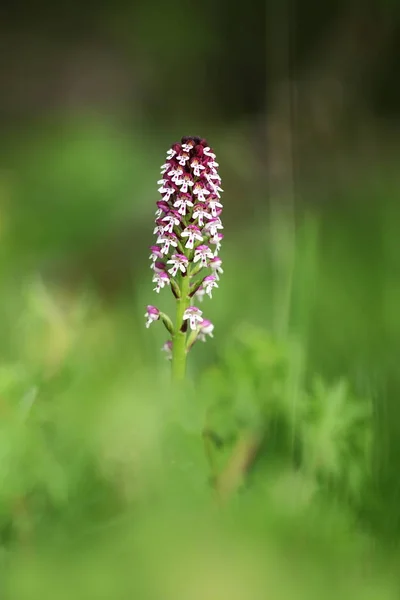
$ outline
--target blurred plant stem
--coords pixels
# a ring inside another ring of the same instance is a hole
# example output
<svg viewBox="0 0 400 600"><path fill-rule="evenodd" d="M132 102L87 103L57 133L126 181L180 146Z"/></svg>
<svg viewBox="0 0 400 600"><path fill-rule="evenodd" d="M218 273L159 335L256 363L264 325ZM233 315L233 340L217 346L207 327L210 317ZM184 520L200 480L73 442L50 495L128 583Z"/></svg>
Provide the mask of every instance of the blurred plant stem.
<svg viewBox="0 0 400 600"><path fill-rule="evenodd" d="M205 417L205 422L203 428L202 434L205 454L209 467L210 471L209 480L214 488L215 486L218 475L218 470L217 463L215 457L215 447L224 444L216 435L212 428L210 416L210 409L207 409Z"/></svg>
<svg viewBox="0 0 400 600"><path fill-rule="evenodd" d="M211 436L207 416L202 434L205 454L210 470L210 476L217 494L218 501L222 503L238 490L248 470L251 466L258 452L262 437L258 432L250 431L245 431L240 434L227 464L221 473L217 474L213 451L213 441ZM177 303L175 326L172 348L172 383L181 389L185 379L187 352L187 337L184 328L184 314L190 304L189 290L190 286L190 272L181 278Z"/></svg>
<svg viewBox="0 0 400 600"><path fill-rule="evenodd" d="M262 439L260 432L245 430L239 436L232 453L225 467L216 479L215 486L219 502L225 502L238 490L241 485L246 474L256 458Z"/></svg>
<svg viewBox="0 0 400 600"><path fill-rule="evenodd" d="M23 495L15 499L13 505L13 515L14 515L17 537L20 547L25 551L31 550L32 532L31 520L26 499Z"/></svg>
<svg viewBox="0 0 400 600"><path fill-rule="evenodd" d="M177 306L175 328L172 347L172 379L174 384L180 383L184 380L186 369L186 359L187 355L186 348L186 332L182 332L183 320L184 314L190 303L189 294L189 290L190 278L188 273L186 276L181 277L180 290L180 296L177 300Z"/></svg>

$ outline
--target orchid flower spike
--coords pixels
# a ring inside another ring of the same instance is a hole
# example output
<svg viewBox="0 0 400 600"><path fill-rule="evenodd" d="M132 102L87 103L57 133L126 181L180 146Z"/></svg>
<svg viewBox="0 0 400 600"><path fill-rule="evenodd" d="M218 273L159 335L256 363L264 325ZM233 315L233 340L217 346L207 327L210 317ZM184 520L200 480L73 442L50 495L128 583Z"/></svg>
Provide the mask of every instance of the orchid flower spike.
<svg viewBox="0 0 400 600"><path fill-rule="evenodd" d="M213 289L219 287L220 276L223 272L221 259L219 253L223 237L221 215L223 208L221 197L222 188L215 153L205 140L198 137L183 137L180 142L172 145L161 168L161 178L158 182L158 190L161 196L156 204L154 233L157 241L150 248L150 258L154 291L158 293L165 288L170 288L177 302L177 315L174 323L155 306L148 306L146 314L146 328L158 320L162 321L172 336L162 348L172 356L172 369L176 364L176 372L181 371L186 355L196 340L205 341L207 335L212 337L214 325L202 316L202 311L192 304L194 299L202 299L205 294L211 298Z"/></svg>

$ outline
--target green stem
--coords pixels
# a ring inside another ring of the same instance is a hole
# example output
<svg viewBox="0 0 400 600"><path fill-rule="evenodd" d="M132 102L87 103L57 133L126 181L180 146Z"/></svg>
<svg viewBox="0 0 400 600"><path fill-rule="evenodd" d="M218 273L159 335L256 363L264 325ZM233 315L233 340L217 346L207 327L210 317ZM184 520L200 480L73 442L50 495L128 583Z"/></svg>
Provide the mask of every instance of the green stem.
<svg viewBox="0 0 400 600"><path fill-rule="evenodd" d="M177 307L175 329L175 334L173 339L172 354L172 377L174 384L184 380L186 367L186 334L181 331L183 320L183 316L190 303L189 293L190 277L188 273L186 276L181 278L180 290L181 292L180 297L177 301Z"/></svg>

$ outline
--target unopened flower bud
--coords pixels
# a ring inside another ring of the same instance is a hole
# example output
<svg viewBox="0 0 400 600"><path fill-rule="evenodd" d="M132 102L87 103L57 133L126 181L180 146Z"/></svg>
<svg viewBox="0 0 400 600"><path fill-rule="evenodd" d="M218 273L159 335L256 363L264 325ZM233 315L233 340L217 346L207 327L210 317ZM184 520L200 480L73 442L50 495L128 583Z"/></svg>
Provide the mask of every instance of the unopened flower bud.
<svg viewBox="0 0 400 600"><path fill-rule="evenodd" d="M144 316L145 316L147 320L146 323L146 327L149 328L149 327L153 322L158 320L160 316L160 312L155 306L149 305L148 304L147 309L147 310Z"/></svg>

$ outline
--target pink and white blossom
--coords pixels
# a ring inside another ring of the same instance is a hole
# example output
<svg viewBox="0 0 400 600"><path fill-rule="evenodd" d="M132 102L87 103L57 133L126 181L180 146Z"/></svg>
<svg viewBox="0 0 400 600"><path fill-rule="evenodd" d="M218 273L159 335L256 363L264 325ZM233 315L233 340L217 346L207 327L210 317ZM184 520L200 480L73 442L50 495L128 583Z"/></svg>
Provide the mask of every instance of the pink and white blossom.
<svg viewBox="0 0 400 600"><path fill-rule="evenodd" d="M162 248L161 249L161 253L165 255L169 253L170 246L177 247L177 237L175 233L173 233L167 232L163 230L163 231L157 239L157 244L163 244Z"/></svg>
<svg viewBox="0 0 400 600"><path fill-rule="evenodd" d="M214 255L217 255L221 248L221 243L224 236L222 233L217 233L217 234L213 236L209 239L209 243L215 245L216 247L214 251Z"/></svg>
<svg viewBox="0 0 400 600"><path fill-rule="evenodd" d="M202 237L200 229L196 225L192 224L190 226L189 224L181 234L181 238L187 237L188 239L185 245L185 248L189 249L193 249L195 241L203 241L203 237Z"/></svg>
<svg viewBox="0 0 400 600"><path fill-rule="evenodd" d="M209 219L207 223L205 224L204 229L211 237L213 237L217 234L219 229L223 229L223 226L220 218L218 217L211 217L213 218Z"/></svg>
<svg viewBox="0 0 400 600"><path fill-rule="evenodd" d="M181 220L180 215L177 210L170 210L170 211L166 216L162 218L162 221L167 224L164 227L164 232L166 232L173 233L173 229L180 224Z"/></svg>
<svg viewBox="0 0 400 600"><path fill-rule="evenodd" d="M193 195L197 196L197 199L201 202L205 202L206 200L205 196L209 195L210 191L205 187L206 186L199 181L194 184L193 189Z"/></svg>
<svg viewBox="0 0 400 600"><path fill-rule="evenodd" d="M177 198L173 204L174 208L178 208L178 212L183 216L186 216L187 209L188 207L192 207L194 206L191 195L187 193L181 193L177 195Z"/></svg>
<svg viewBox="0 0 400 600"><path fill-rule="evenodd" d="M193 187L194 183L192 177L189 173L186 173L182 178L180 185L180 190L183 194L188 192L188 188Z"/></svg>
<svg viewBox="0 0 400 600"><path fill-rule="evenodd" d="M182 274L186 273L188 262L188 258L184 255L176 253L172 255L170 260L167 261L167 264L171 264L172 266L168 271L174 278L177 274L178 270L180 270Z"/></svg>
<svg viewBox="0 0 400 600"><path fill-rule="evenodd" d="M199 261L201 261L201 267L205 267L209 266L209 260L213 258L213 254L210 248L206 245L202 244L195 249L194 257L193 261L195 263Z"/></svg>
<svg viewBox="0 0 400 600"><path fill-rule="evenodd" d="M152 246L150 247L151 253L148 259L151 259L153 263L154 262L158 259L164 258L163 257L163 255L159 246Z"/></svg>
<svg viewBox="0 0 400 600"><path fill-rule="evenodd" d="M196 329L198 325L202 320L202 311L198 308L194 306L189 306L185 311L183 316L183 320L189 320L189 324L191 329L194 330Z"/></svg>
<svg viewBox="0 0 400 600"><path fill-rule="evenodd" d="M219 274L223 274L222 263L222 259L218 256L214 256L209 260L208 265L211 269L213 274L216 276L217 280L219 280Z"/></svg>
<svg viewBox="0 0 400 600"><path fill-rule="evenodd" d="M170 284L170 279L168 275L165 271L161 271L161 272L155 274L153 278L153 283L157 284L155 288L154 289L158 294L163 287Z"/></svg>
<svg viewBox="0 0 400 600"><path fill-rule="evenodd" d="M210 275L205 277L202 283L202 285L204 289L206 294L211 298L212 298L212 289L214 288L218 288L217 277L214 275Z"/></svg>
<svg viewBox="0 0 400 600"><path fill-rule="evenodd" d="M200 228L204 226L204 219L209 220L207 219L213 218L212 217L209 212L207 207L206 204L200 203L201 202L197 203L193 211L193 219L197 220L197 224Z"/></svg>
<svg viewBox="0 0 400 600"><path fill-rule="evenodd" d="M214 327L213 323L207 319L202 319L199 323L199 332L197 338L200 341L205 342L206 340L206 335L213 337L213 333Z"/></svg>

